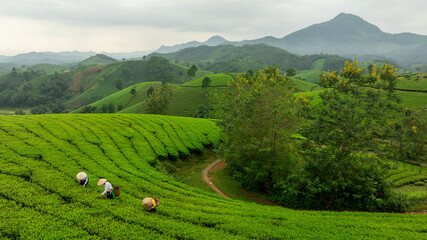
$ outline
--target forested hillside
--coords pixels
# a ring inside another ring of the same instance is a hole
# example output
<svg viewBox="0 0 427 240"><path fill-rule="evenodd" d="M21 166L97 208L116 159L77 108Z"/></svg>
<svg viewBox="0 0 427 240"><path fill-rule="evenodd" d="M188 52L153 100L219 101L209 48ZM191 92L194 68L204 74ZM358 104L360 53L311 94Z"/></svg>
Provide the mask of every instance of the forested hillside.
<svg viewBox="0 0 427 240"><path fill-rule="evenodd" d="M222 45L213 47L205 46L194 47L181 50L177 52L165 54L152 53L148 56L160 56L183 65L189 66L193 64L197 64L201 68L217 73L232 73L245 72L249 70L255 71L261 69L270 65L277 66L283 71L289 68L293 68L297 70L309 70L315 61L321 59L325 59L324 69L338 70L344 66L345 58L339 56L318 54L300 56L279 48L263 44L258 44L254 45L245 45L240 47L229 45Z"/></svg>

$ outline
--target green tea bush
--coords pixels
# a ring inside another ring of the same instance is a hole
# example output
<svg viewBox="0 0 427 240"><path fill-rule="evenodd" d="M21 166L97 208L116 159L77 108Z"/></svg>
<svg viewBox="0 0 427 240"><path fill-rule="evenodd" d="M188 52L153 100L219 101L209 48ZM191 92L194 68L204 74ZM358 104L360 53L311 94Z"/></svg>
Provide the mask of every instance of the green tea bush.
<svg viewBox="0 0 427 240"><path fill-rule="evenodd" d="M166 150L165 144L174 144L178 150L185 146L188 152L197 150L196 145L204 146L200 137L204 135L208 145L214 144L220 133L214 122L208 120L171 117L164 116L87 114L77 115L0 116L0 239L11 239L219 239L263 239L352 238L376 238L423 239L425 234L425 216L393 215L387 214L299 211L247 203L222 197L181 183L155 170L150 161L156 161L163 156L157 154L152 145L156 143ZM99 177L105 177L114 185L121 186L121 195L113 201L98 197L103 188L95 185ZM161 205L155 214L146 212L141 205L141 200L147 196L160 196ZM76 172L85 171L90 177L89 185L85 188L81 187L75 178ZM155 135L162 123L165 135ZM157 140L157 136L170 137L168 141Z"/></svg>

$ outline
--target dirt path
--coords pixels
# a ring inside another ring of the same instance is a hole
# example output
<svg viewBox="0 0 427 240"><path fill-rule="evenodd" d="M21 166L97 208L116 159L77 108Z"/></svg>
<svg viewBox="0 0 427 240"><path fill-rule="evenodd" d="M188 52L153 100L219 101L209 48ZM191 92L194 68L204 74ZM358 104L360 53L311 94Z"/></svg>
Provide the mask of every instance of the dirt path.
<svg viewBox="0 0 427 240"><path fill-rule="evenodd" d="M222 192L212 183L210 179L214 178L213 177L209 177L208 174L220 169L224 168L226 165L226 163L220 159L218 159L209 165L203 170L202 171L202 176L204 181L216 192L222 196L231 199L231 198ZM263 198L242 189L239 189L243 195L247 196L246 197L254 199L257 202L261 204L286 208L286 207L280 205ZM419 212L414 212L396 213L399 214L427 214L427 210L423 210ZM303 211L307 211L305 210L300 210ZM297 210L299 209L295 209L293 210Z"/></svg>
<svg viewBox="0 0 427 240"><path fill-rule="evenodd" d="M202 176L204 181L216 192L222 196L227 198L231 198L225 194L218 189L211 181L212 177L209 177L208 174L221 169L225 167L226 163L220 159L218 159L206 167L202 172ZM259 203L266 205L276 206L283 207L280 205L272 202L242 189L239 189L240 192L247 197L252 199Z"/></svg>
<svg viewBox="0 0 427 240"><path fill-rule="evenodd" d="M231 198L222 192L211 182L209 177L208 176L209 173L214 171L220 163L224 163L223 162L220 158L209 165L204 169L202 171L202 177L205 182L216 192L220 195L226 198Z"/></svg>

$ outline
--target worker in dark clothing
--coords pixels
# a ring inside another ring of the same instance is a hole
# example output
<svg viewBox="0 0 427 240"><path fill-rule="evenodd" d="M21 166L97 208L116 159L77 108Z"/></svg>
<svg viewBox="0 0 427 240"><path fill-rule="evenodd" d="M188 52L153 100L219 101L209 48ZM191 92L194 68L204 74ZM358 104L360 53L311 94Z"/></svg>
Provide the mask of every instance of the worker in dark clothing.
<svg viewBox="0 0 427 240"><path fill-rule="evenodd" d="M86 187L89 181L89 179L88 175L84 172L80 172L76 175L78 176L76 176L80 183L80 185L83 185L83 187Z"/></svg>

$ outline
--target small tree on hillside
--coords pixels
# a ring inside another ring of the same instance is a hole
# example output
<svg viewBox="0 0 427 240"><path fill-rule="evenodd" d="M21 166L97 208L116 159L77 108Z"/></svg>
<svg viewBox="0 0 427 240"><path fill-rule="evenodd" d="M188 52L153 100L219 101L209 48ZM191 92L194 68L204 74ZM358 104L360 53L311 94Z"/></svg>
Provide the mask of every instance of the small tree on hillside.
<svg viewBox="0 0 427 240"><path fill-rule="evenodd" d="M135 95L136 97L136 89L134 88L132 88L130 92L130 93L134 99Z"/></svg>
<svg viewBox="0 0 427 240"><path fill-rule="evenodd" d="M196 72L198 71L197 67L194 65L193 65L188 69L187 74L187 78L188 76L191 80L192 77L195 77Z"/></svg>
<svg viewBox="0 0 427 240"><path fill-rule="evenodd" d="M208 86L209 88L211 81L212 80L208 77L205 77L202 82L202 88L205 88L206 90L206 98L209 98Z"/></svg>
<svg viewBox="0 0 427 240"><path fill-rule="evenodd" d="M202 88L205 88L206 89L210 86L211 80L209 77L205 77L202 81Z"/></svg>
<svg viewBox="0 0 427 240"><path fill-rule="evenodd" d="M296 74L296 70L293 68L289 68L285 71L286 75L286 76L291 77L291 76L295 76Z"/></svg>
<svg viewBox="0 0 427 240"><path fill-rule="evenodd" d="M116 80L114 83L116 88L119 90L123 89L123 81L120 79Z"/></svg>
<svg viewBox="0 0 427 240"><path fill-rule="evenodd" d="M244 74L244 77L248 79L252 79L254 77L255 73L250 69Z"/></svg>
<svg viewBox="0 0 427 240"><path fill-rule="evenodd" d="M154 88L151 86L147 91L147 96L150 97L150 95L154 92Z"/></svg>
<svg viewBox="0 0 427 240"><path fill-rule="evenodd" d="M15 67L13 67L10 73L10 77L13 78L14 78L18 75L17 71Z"/></svg>
<svg viewBox="0 0 427 240"><path fill-rule="evenodd" d="M162 115L166 114L166 112L169 102L172 97L174 92L173 88L169 87L167 83L165 83L157 90L156 90L151 94L149 96L145 101L146 112L152 114L162 114Z"/></svg>

